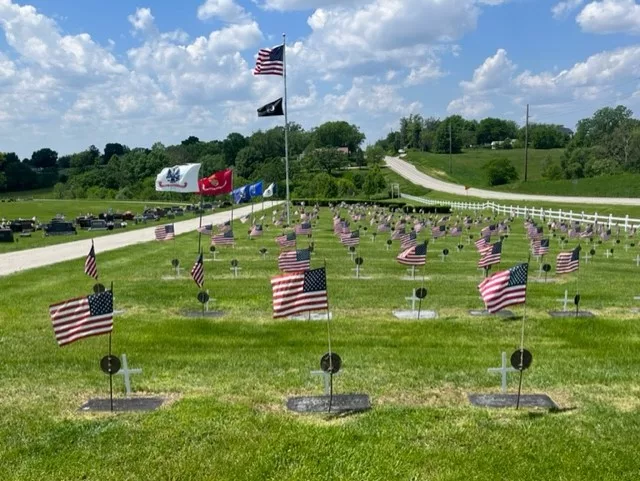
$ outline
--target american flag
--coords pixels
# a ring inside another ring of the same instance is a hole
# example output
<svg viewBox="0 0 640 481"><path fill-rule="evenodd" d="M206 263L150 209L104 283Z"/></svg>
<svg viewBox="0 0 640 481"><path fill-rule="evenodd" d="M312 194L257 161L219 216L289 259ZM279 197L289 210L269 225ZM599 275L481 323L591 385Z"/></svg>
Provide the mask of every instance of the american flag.
<svg viewBox="0 0 640 481"><path fill-rule="evenodd" d="M579 266L579 262L581 247L577 246L575 249L569 252L563 252L558 255L556 261L556 274L564 274L573 272L578 270Z"/></svg>
<svg viewBox="0 0 640 481"><path fill-rule="evenodd" d="M442 225L431 228L432 229L432 234L433 238L438 238L444 236L446 233L446 226Z"/></svg>
<svg viewBox="0 0 640 481"><path fill-rule="evenodd" d="M262 235L263 233L263 226L261 225L253 225L251 230L249 234L250 237L257 237Z"/></svg>
<svg viewBox="0 0 640 481"><path fill-rule="evenodd" d="M284 274L276 276L271 279L273 302L273 318L279 318L305 312L328 309L327 285L325 268L321 268L302 272Z"/></svg>
<svg viewBox="0 0 640 481"><path fill-rule="evenodd" d="M485 236L476 241L475 242L474 244L477 250L481 252L482 251L487 248L490 244L490 240L491 240L490 236Z"/></svg>
<svg viewBox="0 0 640 481"><path fill-rule="evenodd" d="M588 238L593 236L594 232L593 225L589 225L585 231L585 232L581 234L581 237L584 238Z"/></svg>
<svg viewBox="0 0 640 481"><path fill-rule="evenodd" d="M414 266L421 266L425 265L426 261L427 249L427 242L425 242L416 246L407 249L398 255L396 259L399 263L403 265Z"/></svg>
<svg viewBox="0 0 640 481"><path fill-rule="evenodd" d="M405 250L411 247L415 247L417 244L417 234L415 231L411 231L401 242L401 250Z"/></svg>
<svg viewBox="0 0 640 481"><path fill-rule="evenodd" d="M226 232L230 230L231 230L231 222L229 221L227 221L223 223L218 225L217 228L222 232Z"/></svg>
<svg viewBox="0 0 640 481"><path fill-rule="evenodd" d="M379 233L380 232L387 232L390 230L390 226L388 224L382 223L383 224L379 224L377 229Z"/></svg>
<svg viewBox="0 0 640 481"><path fill-rule="evenodd" d="M53 326L55 337L60 347L83 338L97 335L111 333L113 326L113 295L111 291L106 291L86 297L76 298L51 305L49 311Z"/></svg>
<svg viewBox="0 0 640 481"><path fill-rule="evenodd" d="M171 223L170 225L159 226L155 228L155 239L161 241L174 239L175 236L174 227Z"/></svg>
<svg viewBox="0 0 640 481"><path fill-rule="evenodd" d="M488 249L482 253L482 257L480 259L478 263L478 268L485 268L491 265L497 264L501 262L501 257L502 241L497 242L491 246L491 249Z"/></svg>
<svg viewBox="0 0 640 481"><path fill-rule="evenodd" d="M569 230L568 234L569 238L576 238L580 237L581 230L580 226L577 226L572 229Z"/></svg>
<svg viewBox="0 0 640 481"><path fill-rule="evenodd" d="M222 233L212 236L211 240L211 244L216 246L223 245L234 245L234 235L232 230L229 230Z"/></svg>
<svg viewBox="0 0 640 481"><path fill-rule="evenodd" d="M462 231L460 227L456 226L454 226L451 230L449 234L450 236L454 237L458 237L460 236Z"/></svg>
<svg viewBox="0 0 640 481"><path fill-rule="evenodd" d="M97 280L98 279L98 275L96 259L94 246L92 242L91 248L89 252L85 261L84 272L89 276Z"/></svg>
<svg viewBox="0 0 640 481"><path fill-rule="evenodd" d="M549 251L550 241L548 238L546 239L535 240L533 243L533 256L545 256Z"/></svg>
<svg viewBox="0 0 640 481"><path fill-rule="evenodd" d="M310 253L309 249L301 249L299 250L282 252L278 258L278 266L281 271L286 272L296 272L310 269Z"/></svg>
<svg viewBox="0 0 640 481"><path fill-rule="evenodd" d="M296 246L296 236L295 232L291 232L293 233L284 234L275 238L276 243L282 248L290 248Z"/></svg>
<svg viewBox="0 0 640 481"><path fill-rule="evenodd" d="M490 236L491 234L491 230L489 226L488 226L486 227L485 227L481 230L480 235L481 237Z"/></svg>
<svg viewBox="0 0 640 481"><path fill-rule="evenodd" d="M285 46L283 45L271 48L263 48L259 50L258 55L253 73L256 75L276 75L283 76L284 72L284 52Z"/></svg>
<svg viewBox="0 0 640 481"><path fill-rule="evenodd" d="M204 281L203 254L200 253L191 271L191 276L200 289L203 287Z"/></svg>
<svg viewBox="0 0 640 481"><path fill-rule="evenodd" d="M402 240L405 235L405 231L403 227L402 229L398 229L394 230L391 236L391 240Z"/></svg>
<svg viewBox="0 0 640 481"><path fill-rule="evenodd" d="M197 228L197 231L202 234L209 235L211 235L213 232L213 226L212 224L208 224L208 225L201 226Z"/></svg>
<svg viewBox="0 0 640 481"><path fill-rule="evenodd" d="M488 312L495 313L506 307L525 303L528 273L528 264L524 263L507 270L499 272L486 279L478 286L480 294Z"/></svg>
<svg viewBox="0 0 640 481"><path fill-rule="evenodd" d="M248 219L249 221L249 216L242 216L240 219L241 223L243 224L247 223Z"/></svg>
<svg viewBox="0 0 640 481"><path fill-rule="evenodd" d="M312 227L310 223L308 222L303 222L295 227L295 231L297 235L307 235L312 234Z"/></svg>
<svg viewBox="0 0 640 481"><path fill-rule="evenodd" d="M611 233L611 229L609 229L607 230L602 232L600 236L603 241L607 241L610 239Z"/></svg>
<svg viewBox="0 0 640 481"><path fill-rule="evenodd" d="M354 231L347 234L346 233L341 235L341 243L345 246L354 246L359 245L360 239L359 231Z"/></svg>

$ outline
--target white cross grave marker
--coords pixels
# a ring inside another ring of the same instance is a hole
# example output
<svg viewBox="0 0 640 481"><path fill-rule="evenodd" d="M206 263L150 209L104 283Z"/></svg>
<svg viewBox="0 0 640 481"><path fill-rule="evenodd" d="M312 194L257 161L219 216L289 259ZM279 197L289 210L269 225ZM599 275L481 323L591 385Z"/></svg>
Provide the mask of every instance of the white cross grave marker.
<svg viewBox="0 0 640 481"><path fill-rule="evenodd" d="M563 302L563 312L566 312L567 310L567 306L569 301L568 294L568 290L565 290L564 297L563 299L557 299L557 302Z"/></svg>
<svg viewBox="0 0 640 481"><path fill-rule="evenodd" d="M605 253L605 254L607 258L607 259L612 255L610 250L608 248Z"/></svg>
<svg viewBox="0 0 640 481"><path fill-rule="evenodd" d="M501 392L506 394L507 390L507 374L510 372L517 372L518 370L512 367L507 365L507 356L506 352L502 352L502 364L500 368L489 368L488 371L490 373L501 373Z"/></svg>
<svg viewBox="0 0 640 481"><path fill-rule="evenodd" d="M640 255L637 255L636 259L636 263L637 267L640 267Z"/></svg>
<svg viewBox="0 0 640 481"><path fill-rule="evenodd" d="M331 374L327 372L323 371L311 371L312 376L313 375L318 375L323 376L324 384L324 394L326 395L330 395L331 393ZM339 374L340 374L340 372L332 374L335 376Z"/></svg>
<svg viewBox="0 0 640 481"><path fill-rule="evenodd" d="M590 252L588 252L582 257L585 259L585 263L588 264L590 259L593 257L588 253Z"/></svg>
<svg viewBox="0 0 640 481"><path fill-rule="evenodd" d="M411 310L413 311L417 310L415 308L416 302L420 301L420 300L416 295L416 289L414 289L411 297L405 297L405 300L411 302Z"/></svg>
<svg viewBox="0 0 640 481"><path fill-rule="evenodd" d="M121 359L121 369L117 373L117 375L122 375L124 379L125 389L125 395L127 396L131 395L132 391L131 388L130 375L135 374L142 374L142 369L138 368L134 369L129 369L127 361L127 357L126 354L122 354Z"/></svg>
<svg viewBox="0 0 640 481"><path fill-rule="evenodd" d="M237 266L233 266L235 267L231 267L230 270L233 271L234 275L234 278L237 278L238 276L238 271L241 270L242 270L242 268Z"/></svg>
<svg viewBox="0 0 640 481"><path fill-rule="evenodd" d="M415 279L416 267L417 266L413 265L412 264L411 269L406 270L411 273L411 279Z"/></svg>

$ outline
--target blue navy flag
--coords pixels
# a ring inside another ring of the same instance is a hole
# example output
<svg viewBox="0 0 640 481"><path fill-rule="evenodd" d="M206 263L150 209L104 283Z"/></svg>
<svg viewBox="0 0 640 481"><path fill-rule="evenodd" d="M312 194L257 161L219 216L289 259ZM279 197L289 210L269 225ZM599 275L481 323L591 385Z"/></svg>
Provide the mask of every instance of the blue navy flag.
<svg viewBox="0 0 640 481"><path fill-rule="evenodd" d="M263 181L259 181L255 183L250 185L249 186L249 194L251 197L260 196L263 194Z"/></svg>
<svg viewBox="0 0 640 481"><path fill-rule="evenodd" d="M232 196L235 203L238 204L250 201L251 195L249 189L250 185L246 185L232 191Z"/></svg>

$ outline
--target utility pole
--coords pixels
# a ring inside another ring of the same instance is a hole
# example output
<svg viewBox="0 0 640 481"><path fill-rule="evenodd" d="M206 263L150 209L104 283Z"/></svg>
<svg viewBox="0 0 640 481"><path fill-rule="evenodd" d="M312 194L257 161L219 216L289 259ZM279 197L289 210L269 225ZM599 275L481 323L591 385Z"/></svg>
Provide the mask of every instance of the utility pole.
<svg viewBox="0 0 640 481"><path fill-rule="evenodd" d="M449 144L450 164L450 168L449 170L451 175L452 173L452 137L451 122L449 122Z"/></svg>
<svg viewBox="0 0 640 481"><path fill-rule="evenodd" d="M529 117L529 104L527 104L526 115L525 139L525 163L524 178L524 182L527 182L528 174L528 139Z"/></svg>

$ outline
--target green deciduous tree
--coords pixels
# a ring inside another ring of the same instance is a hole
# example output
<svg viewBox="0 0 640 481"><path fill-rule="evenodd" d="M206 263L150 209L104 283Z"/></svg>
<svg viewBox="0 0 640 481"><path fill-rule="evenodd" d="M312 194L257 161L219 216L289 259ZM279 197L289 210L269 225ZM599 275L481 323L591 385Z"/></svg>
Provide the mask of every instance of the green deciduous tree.
<svg viewBox="0 0 640 481"><path fill-rule="evenodd" d="M518 180L518 174L515 168L507 158L496 158L487 162L484 166L485 171L489 185L493 186L506 184Z"/></svg>

